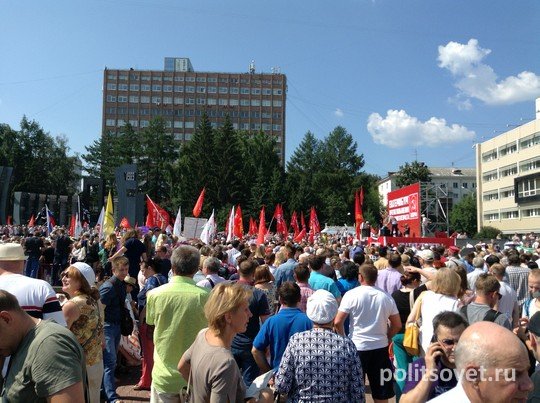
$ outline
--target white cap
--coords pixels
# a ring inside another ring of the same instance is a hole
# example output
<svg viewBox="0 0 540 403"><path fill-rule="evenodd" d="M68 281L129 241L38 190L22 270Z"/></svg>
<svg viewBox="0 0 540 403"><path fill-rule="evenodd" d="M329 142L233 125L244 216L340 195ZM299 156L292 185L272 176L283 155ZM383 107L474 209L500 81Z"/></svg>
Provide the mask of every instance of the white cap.
<svg viewBox="0 0 540 403"><path fill-rule="evenodd" d="M96 281L96 277L94 271L91 266L83 262L76 262L74 263L69 266L74 267L75 267L87 281L90 286L90 287L94 286Z"/></svg>
<svg viewBox="0 0 540 403"><path fill-rule="evenodd" d="M327 290L320 289L316 291L308 298L306 312L308 318L317 324L326 324L332 322L338 311L338 304L334 296Z"/></svg>
<svg viewBox="0 0 540 403"><path fill-rule="evenodd" d="M433 251L432 251L429 249L425 249L418 252L417 255L418 256L424 260L433 260L434 258L434 256Z"/></svg>

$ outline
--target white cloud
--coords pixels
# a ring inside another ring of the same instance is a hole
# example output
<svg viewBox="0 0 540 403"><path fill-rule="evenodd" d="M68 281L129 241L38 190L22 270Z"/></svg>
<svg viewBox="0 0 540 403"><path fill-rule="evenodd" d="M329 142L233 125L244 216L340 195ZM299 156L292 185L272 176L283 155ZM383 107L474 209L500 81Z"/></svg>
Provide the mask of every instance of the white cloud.
<svg viewBox="0 0 540 403"><path fill-rule="evenodd" d="M459 91L458 96L450 101L462 108L471 109L470 99L475 98L489 105L496 105L511 104L533 99L540 96L540 76L528 71L524 71L515 76L499 79L493 69L488 65L482 62L485 57L490 54L492 50L480 48L476 39L470 39L467 44L463 44L455 42L450 42L444 46L438 46L438 57L439 67L449 70L456 79L455 86Z"/></svg>
<svg viewBox="0 0 540 403"><path fill-rule="evenodd" d="M338 108L334 111L334 115L339 118L343 117L344 116L344 112L339 108Z"/></svg>
<svg viewBox="0 0 540 403"><path fill-rule="evenodd" d="M472 140L475 136L475 132L467 129L466 127L457 124L447 125L446 119L432 117L424 123L415 117L409 115L403 110L387 110L387 115L383 118L379 113L373 113L368 117L367 130L371 135L375 143L387 146L393 148L400 148L410 146L419 146L436 147L451 143L456 143L467 140Z"/></svg>

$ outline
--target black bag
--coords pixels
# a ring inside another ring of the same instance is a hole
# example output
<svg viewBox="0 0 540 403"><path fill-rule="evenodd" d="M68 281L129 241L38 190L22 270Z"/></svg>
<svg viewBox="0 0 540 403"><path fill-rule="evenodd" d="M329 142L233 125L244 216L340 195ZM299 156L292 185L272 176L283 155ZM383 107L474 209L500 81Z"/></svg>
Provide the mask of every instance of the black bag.
<svg viewBox="0 0 540 403"><path fill-rule="evenodd" d="M120 323L121 331L121 335L126 336L128 336L132 334L134 327L133 321L129 313L129 310L123 306L121 306L121 316Z"/></svg>

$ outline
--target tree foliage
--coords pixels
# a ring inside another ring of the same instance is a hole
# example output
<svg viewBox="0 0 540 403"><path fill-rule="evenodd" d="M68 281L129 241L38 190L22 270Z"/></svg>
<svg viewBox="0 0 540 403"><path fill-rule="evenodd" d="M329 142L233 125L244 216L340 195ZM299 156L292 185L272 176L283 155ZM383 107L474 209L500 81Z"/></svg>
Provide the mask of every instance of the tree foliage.
<svg viewBox="0 0 540 403"><path fill-rule="evenodd" d="M410 165L407 161L404 166L400 166L399 170L396 175L396 183L397 187L401 187L410 185L417 182L431 182L431 174L429 169L423 162L413 161Z"/></svg>
<svg viewBox="0 0 540 403"><path fill-rule="evenodd" d="M460 232L465 231L470 237L477 232L477 213L476 198L475 194L468 194L459 201L452 209L449 216L450 224L451 228Z"/></svg>
<svg viewBox="0 0 540 403"><path fill-rule="evenodd" d="M485 226L480 229L480 230L474 237L474 238L479 239L495 239L501 232L499 229L492 226Z"/></svg>

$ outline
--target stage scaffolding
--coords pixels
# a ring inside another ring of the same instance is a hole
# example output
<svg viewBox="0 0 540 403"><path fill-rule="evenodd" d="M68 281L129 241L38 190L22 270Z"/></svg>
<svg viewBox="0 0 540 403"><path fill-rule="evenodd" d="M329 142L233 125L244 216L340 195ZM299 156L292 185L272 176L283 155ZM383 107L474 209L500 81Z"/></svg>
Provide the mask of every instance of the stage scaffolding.
<svg viewBox="0 0 540 403"><path fill-rule="evenodd" d="M446 184L436 184L425 182L420 182L420 196L421 214L424 214L430 221L426 228L427 230L426 236L435 236L438 232L443 232L449 235L450 226L449 223L449 213L453 206L453 195Z"/></svg>

